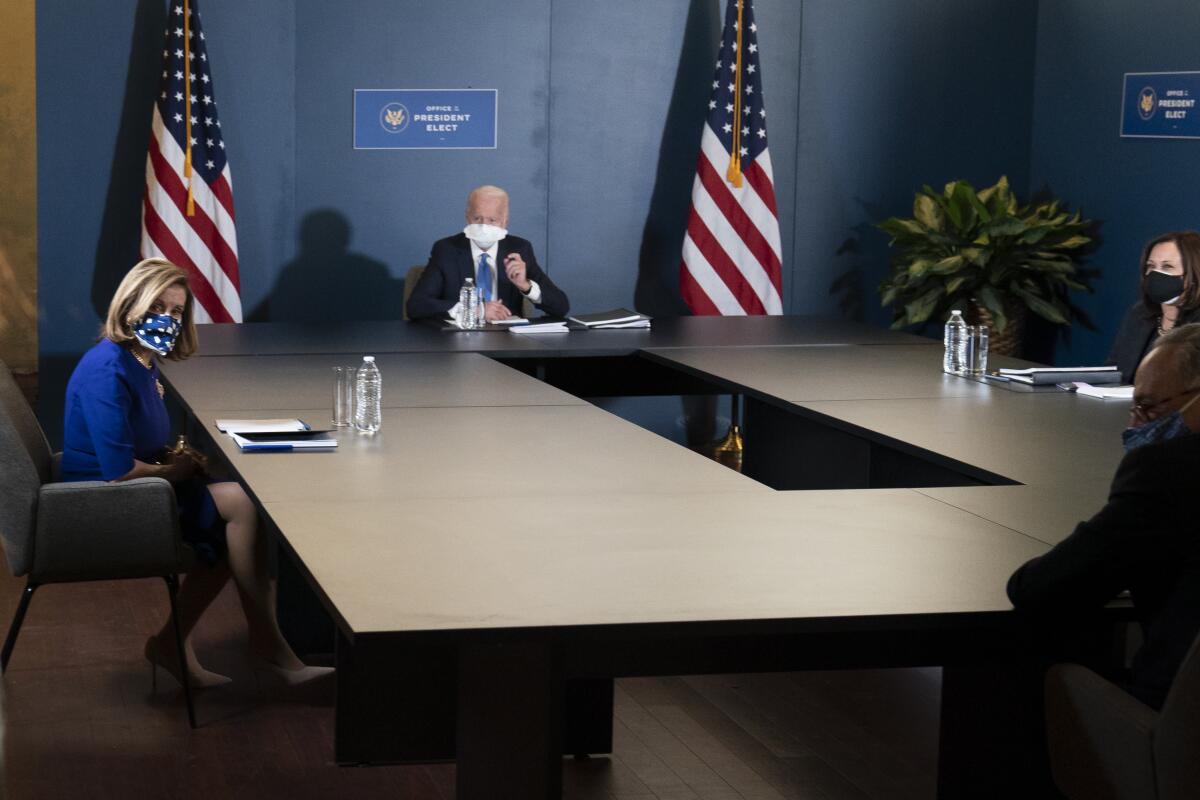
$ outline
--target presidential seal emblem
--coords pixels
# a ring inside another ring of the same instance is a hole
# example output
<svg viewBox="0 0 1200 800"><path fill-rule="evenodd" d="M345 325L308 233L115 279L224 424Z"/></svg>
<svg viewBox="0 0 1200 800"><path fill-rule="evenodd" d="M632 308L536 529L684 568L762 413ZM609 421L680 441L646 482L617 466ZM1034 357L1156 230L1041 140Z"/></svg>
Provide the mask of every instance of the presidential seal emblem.
<svg viewBox="0 0 1200 800"><path fill-rule="evenodd" d="M410 115L407 108L402 103L392 102L382 108L380 114L380 123L384 130L390 133L400 133L409 125Z"/></svg>
<svg viewBox="0 0 1200 800"><path fill-rule="evenodd" d="M1148 120L1153 117L1157 107L1157 99L1155 90L1151 87L1147 86L1140 91L1138 98L1138 104L1137 108L1139 116L1144 120Z"/></svg>

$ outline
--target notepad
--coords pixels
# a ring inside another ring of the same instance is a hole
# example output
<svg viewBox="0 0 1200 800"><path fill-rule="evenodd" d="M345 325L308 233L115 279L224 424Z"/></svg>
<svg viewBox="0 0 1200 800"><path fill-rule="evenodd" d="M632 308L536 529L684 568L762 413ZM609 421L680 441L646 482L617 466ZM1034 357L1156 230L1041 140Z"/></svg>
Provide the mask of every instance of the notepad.
<svg viewBox="0 0 1200 800"><path fill-rule="evenodd" d="M619 308L606 311L569 317L571 321L578 323L588 328L617 327L649 327L650 318L636 312L623 308Z"/></svg>
<svg viewBox="0 0 1200 800"><path fill-rule="evenodd" d="M223 433L237 432L242 433L279 433L311 430L311 426L302 420L295 418L290 419L215 419L215 426Z"/></svg>
<svg viewBox="0 0 1200 800"><path fill-rule="evenodd" d="M643 318L626 322L608 323L589 326L588 330L625 329L647 329L651 328L651 320L647 318Z"/></svg>
<svg viewBox="0 0 1200 800"><path fill-rule="evenodd" d="M246 451L260 450L265 451L325 450L337 447L338 441L327 431L288 431L286 432L230 432L231 437L241 450Z"/></svg>
<svg viewBox="0 0 1200 800"><path fill-rule="evenodd" d="M1070 382L1083 379L1091 385L1101 384L1108 385L1121 383L1121 374L1116 366L1101 366L1099 367L1049 367L1018 369L999 369L999 374L1016 382L1033 385L1050 385Z"/></svg>

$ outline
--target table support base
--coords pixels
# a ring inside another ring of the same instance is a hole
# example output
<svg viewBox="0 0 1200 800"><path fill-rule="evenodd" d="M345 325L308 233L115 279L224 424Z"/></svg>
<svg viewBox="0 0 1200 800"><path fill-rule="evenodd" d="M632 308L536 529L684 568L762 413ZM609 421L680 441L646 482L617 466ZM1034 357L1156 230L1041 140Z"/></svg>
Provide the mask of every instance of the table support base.
<svg viewBox="0 0 1200 800"><path fill-rule="evenodd" d="M548 643L471 644L460 645L456 797L460 800L557 800L561 795L562 771L562 732L564 689L559 653Z"/></svg>

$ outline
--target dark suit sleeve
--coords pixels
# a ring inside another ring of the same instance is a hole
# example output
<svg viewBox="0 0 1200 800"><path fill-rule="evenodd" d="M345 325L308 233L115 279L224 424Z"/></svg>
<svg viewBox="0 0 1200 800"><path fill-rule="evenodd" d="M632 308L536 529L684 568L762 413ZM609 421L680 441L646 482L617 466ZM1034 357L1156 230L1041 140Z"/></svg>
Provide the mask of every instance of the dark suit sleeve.
<svg viewBox="0 0 1200 800"><path fill-rule="evenodd" d="M526 264L526 276L528 280L536 282L541 290L541 302L535 305L543 312L552 316L565 317L569 311L569 302L566 294L553 283L537 262L531 246L522 248L522 257Z"/></svg>
<svg viewBox="0 0 1200 800"><path fill-rule="evenodd" d="M1150 323L1146 318L1146 312L1142 303L1137 303L1127 311L1116 336L1106 363L1110 365L1116 365L1122 373L1122 383L1131 384L1151 334Z"/></svg>
<svg viewBox="0 0 1200 800"><path fill-rule="evenodd" d="M1008 595L1017 610L1035 615L1059 616L1098 608L1131 586L1132 578L1147 555L1161 550L1161 537L1170 535L1171 523L1164 522L1164 517L1177 501L1169 494L1173 481L1169 464L1163 463L1161 445L1149 445L1126 455L1119 467L1106 506L1091 519L1078 525L1072 534L1044 555L1031 560L1016 570L1007 584Z"/></svg>
<svg viewBox="0 0 1200 800"><path fill-rule="evenodd" d="M416 320L437 317L445 317L447 313L458 301L458 292L460 287L452 285L449 276L454 274L452 249L446 240L439 240L432 248L429 260L408 301L406 307L409 319Z"/></svg>

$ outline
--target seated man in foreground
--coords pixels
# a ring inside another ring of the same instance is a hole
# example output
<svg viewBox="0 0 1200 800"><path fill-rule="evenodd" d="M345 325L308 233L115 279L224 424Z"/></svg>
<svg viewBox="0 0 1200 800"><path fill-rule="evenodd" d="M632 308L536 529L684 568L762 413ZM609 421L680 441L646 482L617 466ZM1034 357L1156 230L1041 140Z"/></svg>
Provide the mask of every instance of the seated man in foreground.
<svg viewBox="0 0 1200 800"><path fill-rule="evenodd" d="M433 245L429 261L407 304L409 319L453 318L457 315L459 292L466 278L474 278L483 298L485 319L490 322L520 316L523 300L528 299L535 307L552 316L565 316L570 308L567 297L538 266L530 242L507 233L509 205L507 192L497 187L484 185L473 190L467 199L466 226L462 233L439 240Z"/></svg>
<svg viewBox="0 0 1200 800"><path fill-rule="evenodd" d="M1107 504L1090 520L1080 523L1072 534L1047 553L1024 564L1011 577L1006 591L1016 608L1068 636L1077 629L1078 621L1129 589L1144 635L1144 644L1134 657L1128 691L1147 705L1160 709L1182 660L1200 628L1200 519L1197 501L1200 480L1200 323L1176 328L1159 339L1137 372L1130 427L1122 434L1127 452L1116 472Z"/></svg>

